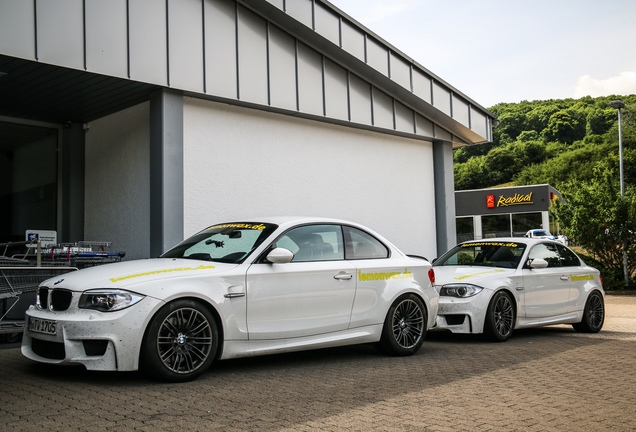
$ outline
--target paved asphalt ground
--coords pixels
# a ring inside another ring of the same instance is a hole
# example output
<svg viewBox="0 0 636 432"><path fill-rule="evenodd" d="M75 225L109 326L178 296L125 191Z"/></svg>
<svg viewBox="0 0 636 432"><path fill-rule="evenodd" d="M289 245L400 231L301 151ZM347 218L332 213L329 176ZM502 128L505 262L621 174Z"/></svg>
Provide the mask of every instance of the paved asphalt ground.
<svg viewBox="0 0 636 432"><path fill-rule="evenodd" d="M248 431L549 431L636 430L636 296L607 296L605 326L598 335L576 334L569 325L517 332L507 343L485 343L478 338L439 333L430 334L422 349L414 357L394 358L379 355L370 345L220 362L197 381L181 384L155 383L136 373L105 373L87 372L81 367L45 367L23 358L15 345L0 350L0 431Z"/></svg>

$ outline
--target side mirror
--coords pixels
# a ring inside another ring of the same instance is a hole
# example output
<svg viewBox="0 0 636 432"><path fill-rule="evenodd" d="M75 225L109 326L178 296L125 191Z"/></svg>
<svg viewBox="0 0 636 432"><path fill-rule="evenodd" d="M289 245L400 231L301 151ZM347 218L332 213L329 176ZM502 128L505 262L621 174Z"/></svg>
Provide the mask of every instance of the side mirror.
<svg viewBox="0 0 636 432"><path fill-rule="evenodd" d="M269 252L266 257L266 260L271 263L283 264L291 262L294 256L294 255L290 250L283 248L275 248Z"/></svg>
<svg viewBox="0 0 636 432"><path fill-rule="evenodd" d="M530 264L530 268L535 269L542 269L548 267L548 262L545 260L540 258L536 258L532 260Z"/></svg>

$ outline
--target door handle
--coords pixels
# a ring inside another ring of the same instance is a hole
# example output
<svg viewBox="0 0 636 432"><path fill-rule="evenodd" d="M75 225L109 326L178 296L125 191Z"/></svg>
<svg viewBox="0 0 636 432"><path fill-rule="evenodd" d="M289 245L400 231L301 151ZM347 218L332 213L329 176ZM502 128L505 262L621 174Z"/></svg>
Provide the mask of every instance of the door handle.
<svg viewBox="0 0 636 432"><path fill-rule="evenodd" d="M559 278L564 281L568 281L569 280L569 276L564 275Z"/></svg>
<svg viewBox="0 0 636 432"><path fill-rule="evenodd" d="M336 275L335 274L334 279L341 280L348 280L352 279L353 275L350 273L340 273Z"/></svg>
<svg viewBox="0 0 636 432"><path fill-rule="evenodd" d="M233 298L242 297L246 295L245 293L240 293L236 292L238 293L228 293L224 295L224 297L229 299Z"/></svg>

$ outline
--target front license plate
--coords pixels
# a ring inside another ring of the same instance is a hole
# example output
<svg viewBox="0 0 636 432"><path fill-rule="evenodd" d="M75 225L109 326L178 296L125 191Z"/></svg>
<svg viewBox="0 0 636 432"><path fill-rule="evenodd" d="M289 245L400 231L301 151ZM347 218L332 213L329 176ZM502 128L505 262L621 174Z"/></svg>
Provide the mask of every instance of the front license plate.
<svg viewBox="0 0 636 432"><path fill-rule="evenodd" d="M33 332L41 333L45 334L54 335L56 334L56 321L41 319L37 318L29 317L28 324L28 329Z"/></svg>

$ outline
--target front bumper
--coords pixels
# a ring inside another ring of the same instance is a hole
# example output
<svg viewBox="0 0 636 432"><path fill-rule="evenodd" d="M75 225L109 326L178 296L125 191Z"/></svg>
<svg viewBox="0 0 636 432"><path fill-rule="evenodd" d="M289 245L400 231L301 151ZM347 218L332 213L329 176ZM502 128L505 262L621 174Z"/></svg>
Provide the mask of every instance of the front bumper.
<svg viewBox="0 0 636 432"><path fill-rule="evenodd" d="M483 333L484 324L488 306L492 294L489 290L484 290L473 297L465 298L459 298L443 296L439 296L439 305L435 330L446 330L454 333L469 334L478 334Z"/></svg>
<svg viewBox="0 0 636 432"><path fill-rule="evenodd" d="M148 320L163 303L151 297L146 297L138 303L120 311L106 313L90 310L78 309L75 303L66 311L58 312L42 310L32 306L26 311L26 320L21 350L24 356L38 362L54 364L83 364L88 370L119 371L130 371L138 369L140 347ZM30 330L31 318L54 321L56 329L54 334L46 334Z"/></svg>

